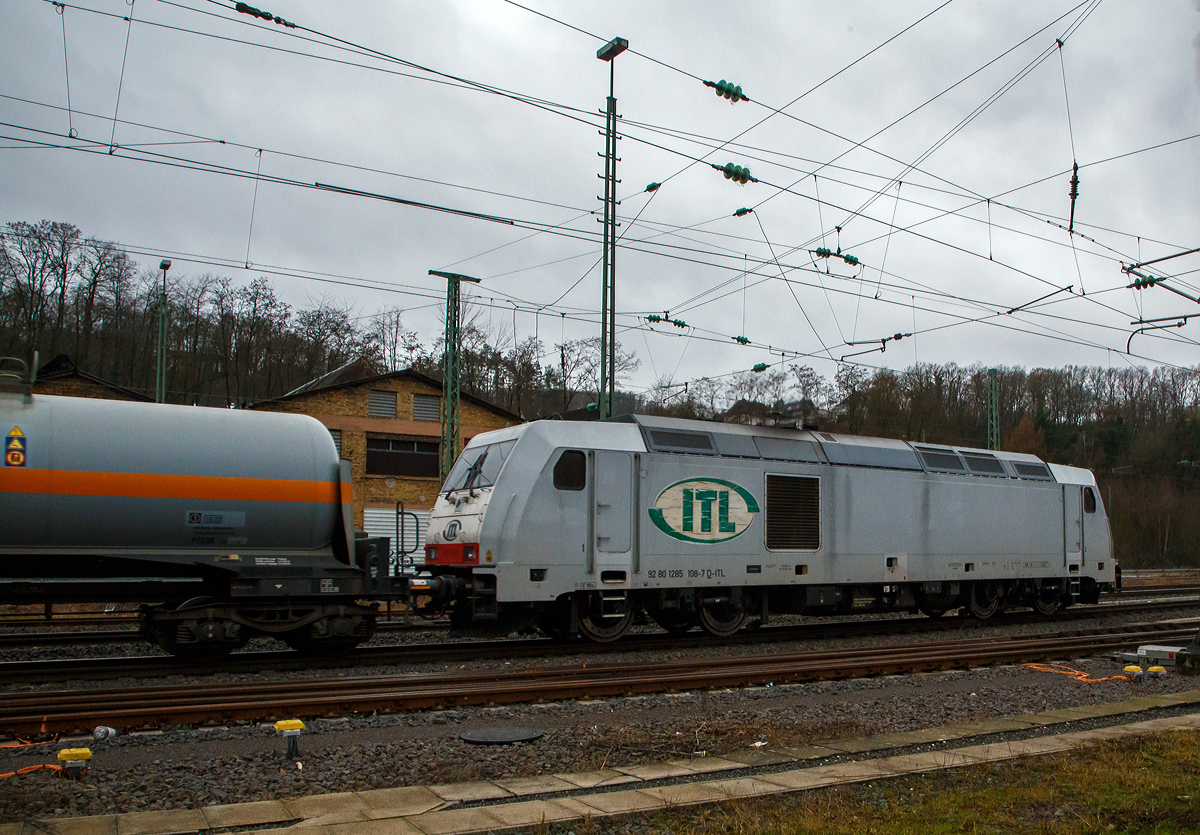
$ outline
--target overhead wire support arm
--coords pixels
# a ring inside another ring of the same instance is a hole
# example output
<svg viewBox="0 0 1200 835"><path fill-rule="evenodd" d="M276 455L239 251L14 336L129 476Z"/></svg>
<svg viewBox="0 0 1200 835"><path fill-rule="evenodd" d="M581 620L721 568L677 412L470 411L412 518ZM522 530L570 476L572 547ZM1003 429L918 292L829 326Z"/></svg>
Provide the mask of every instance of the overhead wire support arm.
<svg viewBox="0 0 1200 835"><path fill-rule="evenodd" d="M1167 277L1149 276L1131 267L1125 267L1122 271L1135 277L1132 283L1127 285L1127 289L1144 289L1156 286L1160 286L1169 291L1200 304L1200 299L1182 291L1163 283Z"/></svg>
<svg viewBox="0 0 1200 835"><path fill-rule="evenodd" d="M1149 265L1200 252L1200 248L1195 248L1185 251L1133 264L1123 268L1126 273Z"/></svg>

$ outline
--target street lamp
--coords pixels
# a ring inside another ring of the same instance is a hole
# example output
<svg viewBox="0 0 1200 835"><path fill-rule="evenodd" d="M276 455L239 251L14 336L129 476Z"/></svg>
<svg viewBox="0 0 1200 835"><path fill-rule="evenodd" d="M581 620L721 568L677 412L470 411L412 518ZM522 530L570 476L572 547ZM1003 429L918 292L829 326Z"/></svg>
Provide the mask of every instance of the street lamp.
<svg viewBox="0 0 1200 835"><path fill-rule="evenodd" d="M156 374L156 403L165 403L166 359L165 361L167 325L167 285L167 272L170 268L172 262L168 259L162 259L159 267L163 275L162 289L159 302L160 312L158 351Z"/></svg>
<svg viewBox="0 0 1200 835"><path fill-rule="evenodd" d="M610 91L607 100L606 121L604 224L600 358L600 389L598 395L599 415L601 419L613 416L615 404L615 268L616 230L616 170L618 159L616 152L617 133L614 89L615 73L613 59L628 48L628 41L617 36L597 51L597 58L610 64Z"/></svg>

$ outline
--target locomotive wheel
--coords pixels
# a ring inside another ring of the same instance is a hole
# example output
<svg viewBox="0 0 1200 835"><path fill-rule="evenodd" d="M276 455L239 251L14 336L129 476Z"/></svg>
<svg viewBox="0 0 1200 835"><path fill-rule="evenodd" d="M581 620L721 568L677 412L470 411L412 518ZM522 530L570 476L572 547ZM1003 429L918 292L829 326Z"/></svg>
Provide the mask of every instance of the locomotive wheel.
<svg viewBox="0 0 1200 835"><path fill-rule="evenodd" d="M654 609L646 611L650 618L659 626L670 634L683 634L692 629L696 624L696 619L692 616L677 610Z"/></svg>
<svg viewBox="0 0 1200 835"><path fill-rule="evenodd" d="M702 628L710 634L720 637L728 637L739 631L746 617L746 613L739 607L729 602L717 603L710 602L702 604L699 614L699 621Z"/></svg>
<svg viewBox="0 0 1200 835"><path fill-rule="evenodd" d="M1048 583L1043 582L1035 595L1033 602L1033 607L1038 614L1048 617L1056 613L1063 603L1062 586L1061 581L1053 581Z"/></svg>
<svg viewBox="0 0 1200 835"><path fill-rule="evenodd" d="M919 607L919 611L931 619L939 619L945 614L946 610L944 609L932 608L924 606Z"/></svg>
<svg viewBox="0 0 1200 835"><path fill-rule="evenodd" d="M624 635L633 623L635 607L627 598L624 613L619 616L603 617L603 598L598 593L589 593L580 598L579 617L579 630L584 637L594 642L603 643L615 641Z"/></svg>
<svg viewBox="0 0 1200 835"><path fill-rule="evenodd" d="M981 581L973 584L969 593L968 608L971 615L980 620L988 620L1001 610L1003 599L1003 586L995 581Z"/></svg>

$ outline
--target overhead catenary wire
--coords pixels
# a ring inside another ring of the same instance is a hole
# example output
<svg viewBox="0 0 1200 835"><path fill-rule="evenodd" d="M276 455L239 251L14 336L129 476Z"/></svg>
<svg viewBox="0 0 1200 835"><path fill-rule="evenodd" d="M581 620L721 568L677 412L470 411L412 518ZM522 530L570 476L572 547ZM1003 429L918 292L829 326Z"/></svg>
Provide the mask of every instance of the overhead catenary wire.
<svg viewBox="0 0 1200 835"><path fill-rule="evenodd" d="M743 275L745 275L745 271L743 271ZM990 253L989 252L989 254L990 254Z"/></svg>

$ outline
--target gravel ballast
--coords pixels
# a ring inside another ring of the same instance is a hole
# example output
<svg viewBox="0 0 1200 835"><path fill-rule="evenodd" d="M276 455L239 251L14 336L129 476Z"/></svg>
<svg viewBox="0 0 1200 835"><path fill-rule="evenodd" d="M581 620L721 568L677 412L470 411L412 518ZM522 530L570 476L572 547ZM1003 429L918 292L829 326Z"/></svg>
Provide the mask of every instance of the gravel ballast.
<svg viewBox="0 0 1200 835"><path fill-rule="evenodd" d="M938 673L600 700L307 720L298 762L285 759L283 741L269 724L241 724L218 728L172 728L102 740L74 740L0 750L0 773L54 761L58 748L86 744L94 754L89 776L76 784L43 771L0 779L0 822L202 806L364 789L521 777L635 765L745 750L757 742L780 747L926 728L958 721L981 720L1194 689L1198 680L1173 675L1135 685L1121 679L1087 683L1018 665ZM502 725L536 728L546 732L536 742L506 746L472 746L457 737L466 730ZM1099 679L1120 672L1105 658L1067 662ZM805 647L779 645L779 652L891 642L884 637L866 640L824 641ZM662 655L703 659L706 654L746 651L742 648L709 648ZM339 676L367 674L364 670L327 671L331 689ZM969 637L984 637L998 627L975 627ZM1043 632L1074 628L1066 623L1035 627ZM553 663L574 664L571 658L556 658ZM593 655L585 663L603 663Z"/></svg>

